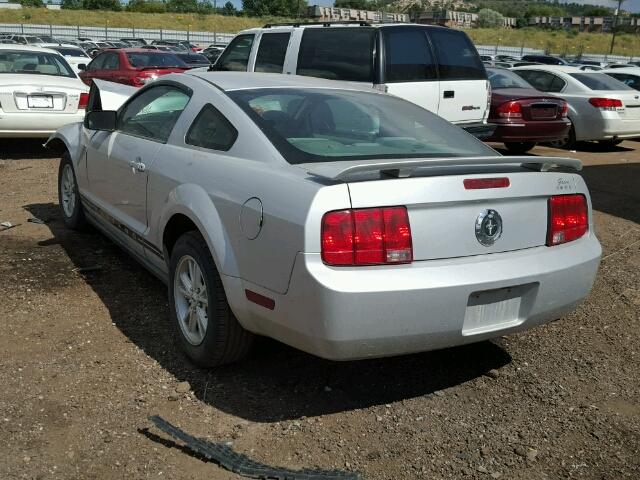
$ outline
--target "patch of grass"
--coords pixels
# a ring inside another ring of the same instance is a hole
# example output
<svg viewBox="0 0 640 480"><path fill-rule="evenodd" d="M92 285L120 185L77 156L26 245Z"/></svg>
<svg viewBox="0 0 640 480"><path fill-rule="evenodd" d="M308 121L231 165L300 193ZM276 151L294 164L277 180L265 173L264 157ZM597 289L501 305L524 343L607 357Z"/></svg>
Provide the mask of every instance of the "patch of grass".
<svg viewBox="0 0 640 480"><path fill-rule="evenodd" d="M603 33L591 33L556 30L552 31L533 28L524 28L522 29L470 29L466 31L475 43L479 45L500 45L541 49L557 54L576 55L581 53L588 54L604 54L609 52L612 35ZM640 36L633 34L619 34L616 38L613 54L620 55L640 57Z"/></svg>
<svg viewBox="0 0 640 480"><path fill-rule="evenodd" d="M42 8L24 8L17 10L0 9L0 23L22 23L51 25L86 26L102 26L130 28L184 30L234 33L243 29L261 26L270 22L286 21L287 19L268 17L258 18L194 14L156 13L152 14L132 12L125 12L70 10L50 10Z"/></svg>

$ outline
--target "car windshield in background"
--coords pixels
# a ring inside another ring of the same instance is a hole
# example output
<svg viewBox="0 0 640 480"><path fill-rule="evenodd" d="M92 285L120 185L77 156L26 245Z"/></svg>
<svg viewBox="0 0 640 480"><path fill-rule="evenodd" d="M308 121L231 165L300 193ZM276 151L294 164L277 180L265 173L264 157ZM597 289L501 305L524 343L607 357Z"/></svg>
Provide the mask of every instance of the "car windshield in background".
<svg viewBox="0 0 640 480"><path fill-rule="evenodd" d="M56 47L49 47L57 51L63 55L63 56L84 57L88 57L84 51L78 48Z"/></svg>
<svg viewBox="0 0 640 480"><path fill-rule="evenodd" d="M633 89L621 82L605 74L599 73L570 73L569 75L587 87L592 90L607 90L611 91L620 90L633 90Z"/></svg>
<svg viewBox="0 0 640 480"><path fill-rule="evenodd" d="M515 88L522 88L533 89L533 87L518 75L510 71L502 69L496 69L488 68L487 71L492 90Z"/></svg>
<svg viewBox="0 0 640 480"><path fill-rule="evenodd" d="M24 51L0 50L0 74L7 73L34 74L57 76L76 78L75 74L63 58L59 55L51 53Z"/></svg>
<svg viewBox="0 0 640 480"><path fill-rule="evenodd" d="M135 68L185 68L187 67L186 63L173 54L167 53L153 52L127 52L126 55L131 65Z"/></svg>
<svg viewBox="0 0 640 480"><path fill-rule="evenodd" d="M364 159L392 159L496 155L493 150L459 128L415 105L400 98L365 92L318 89L283 89L240 90L229 93L230 97L252 118L289 163L293 164Z"/></svg>

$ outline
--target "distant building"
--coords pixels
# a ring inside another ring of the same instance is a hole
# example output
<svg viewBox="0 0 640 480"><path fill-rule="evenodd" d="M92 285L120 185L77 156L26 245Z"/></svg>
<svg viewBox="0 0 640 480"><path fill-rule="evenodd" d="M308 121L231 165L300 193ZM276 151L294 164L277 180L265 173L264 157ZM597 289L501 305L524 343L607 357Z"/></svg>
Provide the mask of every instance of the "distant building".
<svg viewBox="0 0 640 480"><path fill-rule="evenodd" d="M612 16L604 17L582 17L574 16L572 17L533 17L529 19L529 26L544 27L569 30L575 30L583 32L610 32L613 27L616 18ZM625 16L621 15L618 19L618 26L636 32L640 31L640 18Z"/></svg>
<svg viewBox="0 0 640 480"><path fill-rule="evenodd" d="M441 11L422 12L416 19L417 23L426 24L438 25L456 28L473 28L477 26L478 14L466 12L450 10L441 10ZM503 26L505 28L514 28L516 25L516 19L512 17L504 17Z"/></svg>
<svg viewBox="0 0 640 480"><path fill-rule="evenodd" d="M0 9L20 9L23 7L18 3L12 3L7 0L0 0Z"/></svg>
<svg viewBox="0 0 640 480"><path fill-rule="evenodd" d="M372 23L408 23L410 20L408 14L353 9L345 8L326 7L324 6L314 5L308 7L307 16L311 19L318 22L355 21L360 21Z"/></svg>

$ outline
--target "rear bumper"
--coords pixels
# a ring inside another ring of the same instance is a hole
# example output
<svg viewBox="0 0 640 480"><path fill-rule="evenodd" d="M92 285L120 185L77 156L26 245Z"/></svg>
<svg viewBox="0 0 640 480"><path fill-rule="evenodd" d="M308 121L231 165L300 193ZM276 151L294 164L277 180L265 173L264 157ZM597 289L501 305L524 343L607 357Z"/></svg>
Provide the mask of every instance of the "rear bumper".
<svg viewBox="0 0 640 480"><path fill-rule="evenodd" d="M323 264L319 254L297 254L288 294L278 295L245 282L244 287L275 299L275 308L270 310L247 301L235 314L245 327L321 357L336 360L346 360L404 354L470 343L526 329L557 319L577 306L591 290L599 264L602 249L595 236L591 233L577 241L550 248L542 246L518 251L470 257L416 262L408 265L356 268L332 268ZM472 303L480 291L485 298L495 294L487 291L501 289L496 294L508 296L507 287L517 294L516 306L511 302L508 307L517 312L498 321L491 314L479 322Z"/></svg>
<svg viewBox="0 0 640 480"><path fill-rule="evenodd" d="M481 140L485 140L491 136L496 128L495 124L479 122L478 123L456 124L458 126L473 135L477 138Z"/></svg>
<svg viewBox="0 0 640 480"><path fill-rule="evenodd" d="M85 114L84 110L80 110L76 113L50 112L8 113L0 112L0 138L44 138L48 137L62 126L73 123L82 122Z"/></svg>
<svg viewBox="0 0 640 480"><path fill-rule="evenodd" d="M517 123L505 123L501 124L496 122L497 126L491 137L486 141L501 142L546 142L560 140L566 137L569 131L571 122L562 120L556 120L552 121L541 121Z"/></svg>

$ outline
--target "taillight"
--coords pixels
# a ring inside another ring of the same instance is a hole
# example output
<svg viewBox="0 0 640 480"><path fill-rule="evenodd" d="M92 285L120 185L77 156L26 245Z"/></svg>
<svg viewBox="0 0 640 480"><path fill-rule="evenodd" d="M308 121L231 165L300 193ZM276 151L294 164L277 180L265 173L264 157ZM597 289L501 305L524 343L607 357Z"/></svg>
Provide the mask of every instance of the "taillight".
<svg viewBox="0 0 640 480"><path fill-rule="evenodd" d="M589 103L595 107L600 109L607 110L614 110L623 106L622 101L618 99L602 98L589 98Z"/></svg>
<svg viewBox="0 0 640 480"><path fill-rule="evenodd" d="M569 108L568 103L563 101L561 111L561 116L562 118L566 118L568 116Z"/></svg>
<svg viewBox="0 0 640 480"><path fill-rule="evenodd" d="M522 108L521 104L517 101L510 101L502 104L497 108L497 112L500 117L505 118L522 118Z"/></svg>
<svg viewBox="0 0 640 480"><path fill-rule="evenodd" d="M367 265L409 263L413 260L412 239L407 210L405 206L395 207L353 209L328 212L323 216L321 237L323 262L330 265Z"/></svg>
<svg viewBox="0 0 640 480"><path fill-rule="evenodd" d="M549 219L547 241L547 246L551 246L573 241L583 236L588 230L588 212L586 198L583 194L575 194L571 195L563 195L553 196L549 198Z"/></svg>
<svg viewBox="0 0 640 480"><path fill-rule="evenodd" d="M86 109L87 106L89 101L89 93L81 93L79 98L78 109Z"/></svg>

